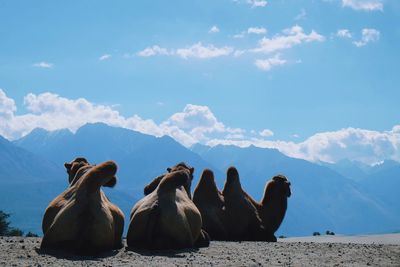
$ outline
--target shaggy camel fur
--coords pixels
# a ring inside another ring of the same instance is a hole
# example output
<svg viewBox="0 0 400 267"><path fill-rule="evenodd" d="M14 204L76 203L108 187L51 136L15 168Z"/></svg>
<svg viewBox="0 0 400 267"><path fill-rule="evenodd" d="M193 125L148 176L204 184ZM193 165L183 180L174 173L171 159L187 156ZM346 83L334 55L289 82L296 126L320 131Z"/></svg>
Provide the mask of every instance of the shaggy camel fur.
<svg viewBox="0 0 400 267"><path fill-rule="evenodd" d="M60 249L71 250L80 254L92 254L122 247L122 235L124 224L124 216L122 212L118 207L111 203L100 188L105 185L109 186L116 183L116 177L117 165L112 161L108 161L96 166L92 166L83 158L79 158L69 163L65 164L69 177L70 186L50 203L45 212L43 219L42 227L44 235L41 245L41 249Z"/></svg>
<svg viewBox="0 0 400 267"><path fill-rule="evenodd" d="M184 186L188 184L191 174L190 170L183 168L178 169L165 174L154 191L143 198L133 207L130 218L130 223L127 238L128 247L143 249L176 249L209 246L209 235L201 229L202 225L202 219L199 211L190 198Z"/></svg>
<svg viewBox="0 0 400 267"><path fill-rule="evenodd" d="M246 192L242 189L239 177L239 173L235 167L230 167L227 171L227 178L222 193L225 202L226 226L228 233L228 240L240 241L245 240L252 241L265 240L265 235L266 233L256 207L253 203L253 201Z"/></svg>
<svg viewBox="0 0 400 267"><path fill-rule="evenodd" d="M205 169L202 174L198 184L194 191L193 196L193 201L199 210L201 214L203 222L203 228L210 236L211 240L226 240L228 237L226 229L225 214L224 198L222 194L218 189L214 178L214 174L210 169Z"/></svg>
<svg viewBox="0 0 400 267"><path fill-rule="evenodd" d="M283 220L287 209L287 199L291 196L290 183L288 179L283 175L276 175L266 184L264 195L262 199L261 203L257 203L257 207L258 211L263 223L264 227L269 234L272 235L274 240L270 241L276 241L274 234L277 231Z"/></svg>

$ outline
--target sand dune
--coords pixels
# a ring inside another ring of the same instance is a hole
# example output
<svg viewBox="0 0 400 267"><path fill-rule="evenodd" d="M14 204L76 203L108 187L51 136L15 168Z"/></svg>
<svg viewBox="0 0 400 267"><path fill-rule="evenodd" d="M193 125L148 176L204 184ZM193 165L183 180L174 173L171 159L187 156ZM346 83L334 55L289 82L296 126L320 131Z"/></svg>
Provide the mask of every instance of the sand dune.
<svg viewBox="0 0 400 267"><path fill-rule="evenodd" d="M400 246L398 242L400 235L386 235L381 236L359 237L350 237L338 236L330 237L290 238L274 243L252 242L214 242L207 248L188 250L155 252L143 251L131 251L123 249L95 257L87 257L77 256L66 253L58 253L51 255L43 254L38 250L41 238L0 237L0 266L128 266L400 266ZM396 243L387 241L397 239ZM395 243L397 244L388 244L383 242ZM351 240L350 244L345 240ZM376 241L371 242L372 238Z"/></svg>

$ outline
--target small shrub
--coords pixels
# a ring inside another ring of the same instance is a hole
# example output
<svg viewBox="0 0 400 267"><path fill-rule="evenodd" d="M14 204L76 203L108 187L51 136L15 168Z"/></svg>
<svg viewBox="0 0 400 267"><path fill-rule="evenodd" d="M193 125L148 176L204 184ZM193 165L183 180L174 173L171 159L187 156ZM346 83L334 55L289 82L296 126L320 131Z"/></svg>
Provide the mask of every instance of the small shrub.
<svg viewBox="0 0 400 267"><path fill-rule="evenodd" d="M17 228L11 228L7 235L10 236L23 236L23 231Z"/></svg>
<svg viewBox="0 0 400 267"><path fill-rule="evenodd" d="M287 237L283 235L282 235L278 237L281 239L283 239Z"/></svg>
<svg viewBox="0 0 400 267"><path fill-rule="evenodd" d="M335 233L331 231L327 230L326 233L326 235L335 235Z"/></svg>
<svg viewBox="0 0 400 267"><path fill-rule="evenodd" d="M8 219L10 215L2 211L0 211L0 236L6 236L9 231L9 227L10 221L9 223Z"/></svg>
<svg viewBox="0 0 400 267"><path fill-rule="evenodd" d="M314 231L313 236L320 236L320 233L319 232L315 232Z"/></svg>
<svg viewBox="0 0 400 267"><path fill-rule="evenodd" d="M19 229L10 227L10 223L8 219L10 216L11 215L0 210L0 236L23 236L23 232Z"/></svg>
<svg viewBox="0 0 400 267"><path fill-rule="evenodd" d="M38 237L38 235L29 231L25 236L28 237Z"/></svg>

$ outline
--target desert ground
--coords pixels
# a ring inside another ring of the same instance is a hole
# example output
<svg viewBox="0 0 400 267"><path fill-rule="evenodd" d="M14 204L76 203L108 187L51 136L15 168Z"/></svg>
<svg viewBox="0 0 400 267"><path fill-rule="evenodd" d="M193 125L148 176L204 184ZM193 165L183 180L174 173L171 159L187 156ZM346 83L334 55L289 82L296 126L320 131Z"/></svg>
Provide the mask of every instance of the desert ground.
<svg viewBox="0 0 400 267"><path fill-rule="evenodd" d="M0 266L128 266L400 266L400 233L391 235L363 236L328 236L279 239L278 243L248 242L212 242L208 248L182 250L178 251L132 251L123 249L95 257L90 256L78 256L66 253L59 253L44 254L39 249L41 238L0 237Z"/></svg>

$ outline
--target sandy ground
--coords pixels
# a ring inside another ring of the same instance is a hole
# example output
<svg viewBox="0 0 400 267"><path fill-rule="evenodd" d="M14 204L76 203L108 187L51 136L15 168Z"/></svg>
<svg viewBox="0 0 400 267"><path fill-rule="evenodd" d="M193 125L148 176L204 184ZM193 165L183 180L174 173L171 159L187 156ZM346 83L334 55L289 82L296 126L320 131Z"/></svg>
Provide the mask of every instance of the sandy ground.
<svg viewBox="0 0 400 267"><path fill-rule="evenodd" d="M312 237L314 236L304 237L297 237L291 238L281 239L278 241L287 242L306 242L329 243L341 243L368 244L372 244L395 245L400 245L400 234L384 234L380 235L369 235L347 236L335 235L333 236L327 235Z"/></svg>
<svg viewBox="0 0 400 267"><path fill-rule="evenodd" d="M330 243L335 238L346 238L344 237L330 237L329 243L317 243L313 241L317 238L308 238L307 242L298 242L294 237L275 243L251 242L212 242L210 247L196 250L168 251L159 252L119 250L95 257L87 257L77 256L65 253L58 253L54 255L43 254L38 250L41 238L22 238L0 237L0 266L134 266L257 266L400 266L400 245L371 243L367 244L355 244L356 237L352 237L353 243ZM399 240L400 235L396 235Z"/></svg>

